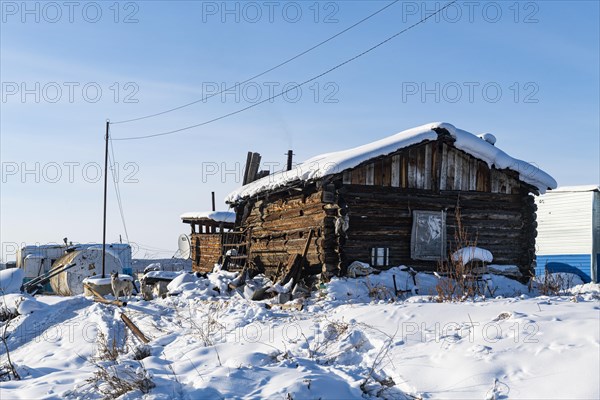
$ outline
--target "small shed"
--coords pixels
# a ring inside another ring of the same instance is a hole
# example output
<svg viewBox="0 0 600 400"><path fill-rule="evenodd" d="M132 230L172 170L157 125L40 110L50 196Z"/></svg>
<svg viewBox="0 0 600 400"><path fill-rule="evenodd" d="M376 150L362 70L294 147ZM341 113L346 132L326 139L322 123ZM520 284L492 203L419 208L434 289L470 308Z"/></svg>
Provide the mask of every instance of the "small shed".
<svg viewBox="0 0 600 400"><path fill-rule="evenodd" d="M190 241L190 256L192 260L192 270L204 273L212 271L214 264L219 262L221 255L225 253L226 239L226 234L232 230L234 226L236 216L234 212L215 211L210 212L189 212L181 215L180 217L183 223L189 224L191 228Z"/></svg>
<svg viewBox="0 0 600 400"><path fill-rule="evenodd" d="M278 172L249 183L229 194L225 201L236 210L236 228L248 232L248 258L270 276L280 270L291 254L302 253L309 236L306 273L322 273L326 277L345 273L350 262L361 261L382 269L403 264L422 270L435 270L441 260L447 259L449 251L456 248L457 217L459 209L462 225L477 245L492 252L495 264L516 266L524 279L532 275L535 263L536 218L534 196L556 187L555 180L536 166L510 156L495 146L496 138L491 134L475 135L445 123L432 123L404 131L356 148L316 156L290 170Z"/></svg>
<svg viewBox="0 0 600 400"><path fill-rule="evenodd" d="M598 282L598 266L600 262L600 187L596 185L562 187L547 193L536 199L538 228L537 247L537 263L536 274L543 274L547 268L550 272L571 272L577 274L586 282Z"/></svg>

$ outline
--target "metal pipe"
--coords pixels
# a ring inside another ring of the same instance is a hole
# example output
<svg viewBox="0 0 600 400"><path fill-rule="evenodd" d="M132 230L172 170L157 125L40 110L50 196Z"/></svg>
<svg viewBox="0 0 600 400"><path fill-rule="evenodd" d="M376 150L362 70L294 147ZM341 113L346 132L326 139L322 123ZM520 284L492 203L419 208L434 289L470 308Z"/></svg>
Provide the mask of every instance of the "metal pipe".
<svg viewBox="0 0 600 400"><path fill-rule="evenodd" d="M293 150L288 150L287 155L287 171L291 170L292 168Z"/></svg>

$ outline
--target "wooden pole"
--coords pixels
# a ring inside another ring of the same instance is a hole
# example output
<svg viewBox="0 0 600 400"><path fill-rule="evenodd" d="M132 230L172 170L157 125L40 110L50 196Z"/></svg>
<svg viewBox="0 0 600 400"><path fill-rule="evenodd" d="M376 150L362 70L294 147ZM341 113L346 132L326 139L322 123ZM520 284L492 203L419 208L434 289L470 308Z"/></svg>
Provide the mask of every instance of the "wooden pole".
<svg viewBox="0 0 600 400"><path fill-rule="evenodd" d="M102 278L105 278L105 266L106 244L106 227L107 205L107 192L108 170L108 156L109 134L109 125L110 123L107 119L106 124L105 147L104 174L104 193L103 216L103 237L102 260Z"/></svg>
<svg viewBox="0 0 600 400"><path fill-rule="evenodd" d="M248 152L247 154L247 158L245 166L243 181L243 185L246 185L248 182L248 173L250 166L250 165L252 158L252 152Z"/></svg>
<svg viewBox="0 0 600 400"><path fill-rule="evenodd" d="M109 300L103 297L99 297L95 296L93 297L93 301L105 304L119 306L117 307L122 307L127 305L127 303L119 300Z"/></svg>
<svg viewBox="0 0 600 400"><path fill-rule="evenodd" d="M149 341L137 326L123 313L121 313L121 318L124 322L139 339L146 344L150 342Z"/></svg>

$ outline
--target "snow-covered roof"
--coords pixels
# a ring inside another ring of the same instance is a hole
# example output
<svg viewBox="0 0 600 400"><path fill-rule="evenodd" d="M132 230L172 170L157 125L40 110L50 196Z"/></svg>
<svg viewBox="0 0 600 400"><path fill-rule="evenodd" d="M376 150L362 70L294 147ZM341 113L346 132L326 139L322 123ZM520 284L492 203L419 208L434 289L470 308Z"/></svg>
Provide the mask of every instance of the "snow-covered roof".
<svg viewBox="0 0 600 400"><path fill-rule="evenodd" d="M542 193L557 186L556 182L550 175L533 165L524 161L513 158L484 139L466 131L459 129L448 123L438 122L424 125L403 131L391 136L351 149L319 155L308 160L288 171L280 171L252 182L230 193L226 198L226 202L233 203L241 199L254 196L262 192L277 189L295 181L306 181L320 178L353 168L370 159L389 154L401 149L426 141L434 141L438 139L438 134L434 129L441 128L447 130L455 140L454 146L498 169L509 169L518 172L521 180L537 188Z"/></svg>
<svg viewBox="0 0 600 400"><path fill-rule="evenodd" d="M188 212L181 215L180 217L182 220L186 220L209 219L218 222L225 222L234 223L236 216L234 212L220 211L210 211L208 212Z"/></svg>
<svg viewBox="0 0 600 400"><path fill-rule="evenodd" d="M553 192L585 192L596 191L600 191L600 186L596 185L580 185L576 186L567 186L559 187L553 190Z"/></svg>

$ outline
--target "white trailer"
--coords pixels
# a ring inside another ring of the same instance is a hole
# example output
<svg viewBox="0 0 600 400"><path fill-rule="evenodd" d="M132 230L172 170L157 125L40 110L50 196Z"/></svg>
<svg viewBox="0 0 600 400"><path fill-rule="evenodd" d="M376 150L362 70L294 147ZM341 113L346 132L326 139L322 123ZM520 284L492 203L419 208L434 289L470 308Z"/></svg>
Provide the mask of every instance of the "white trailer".
<svg viewBox="0 0 600 400"><path fill-rule="evenodd" d="M586 282L598 282L598 266L600 259L600 186L578 186L558 188L536 198L537 208L538 235L536 239L536 252L537 260L536 275L543 274L547 268L551 272L571 272L577 274Z"/></svg>
<svg viewBox="0 0 600 400"><path fill-rule="evenodd" d="M53 263L64 255L67 248L67 246L63 244L49 244L47 245L30 245L23 247L17 251L16 262L16 267L24 270L25 280L27 281L37 277L47 272L51 269Z"/></svg>

